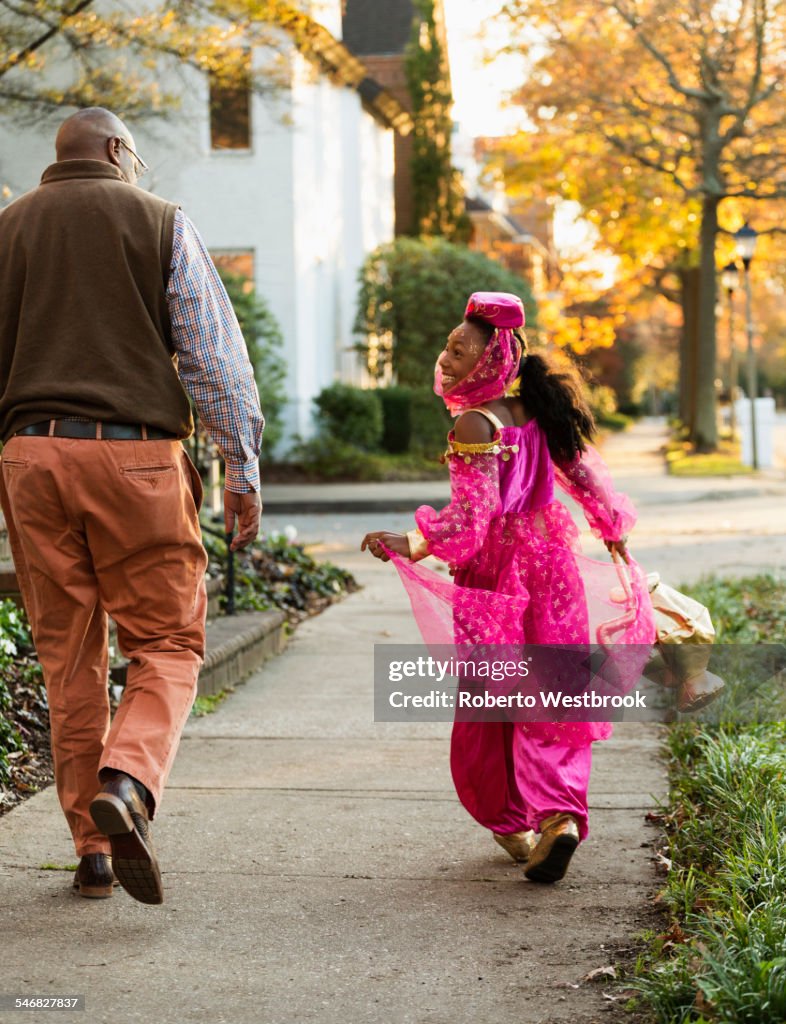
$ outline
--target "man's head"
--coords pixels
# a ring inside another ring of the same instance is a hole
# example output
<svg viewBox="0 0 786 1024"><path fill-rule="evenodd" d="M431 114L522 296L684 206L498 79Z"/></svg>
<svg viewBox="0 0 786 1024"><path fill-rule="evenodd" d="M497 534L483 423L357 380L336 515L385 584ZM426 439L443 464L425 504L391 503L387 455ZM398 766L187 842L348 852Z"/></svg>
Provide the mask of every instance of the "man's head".
<svg viewBox="0 0 786 1024"><path fill-rule="evenodd" d="M147 168L136 154L133 137L123 122L110 111L99 107L82 109L61 123L55 142L57 160L90 159L104 161L117 166L127 181L134 185Z"/></svg>

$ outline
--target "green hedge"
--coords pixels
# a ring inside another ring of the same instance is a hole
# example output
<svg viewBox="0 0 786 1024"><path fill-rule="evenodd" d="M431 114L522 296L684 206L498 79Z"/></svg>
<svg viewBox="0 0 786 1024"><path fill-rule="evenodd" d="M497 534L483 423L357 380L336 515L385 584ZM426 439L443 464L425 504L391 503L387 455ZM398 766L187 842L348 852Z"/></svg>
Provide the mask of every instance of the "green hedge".
<svg viewBox="0 0 786 1024"><path fill-rule="evenodd" d="M383 420L383 431L381 441L382 449L389 453L397 454L409 451L412 438L412 391L408 388L392 386L374 391L381 405Z"/></svg>
<svg viewBox="0 0 786 1024"><path fill-rule="evenodd" d="M383 435L383 416L381 403L373 390L368 390L340 383L336 383L322 390L314 401L318 429L321 434L353 446L363 451L372 451L378 448Z"/></svg>

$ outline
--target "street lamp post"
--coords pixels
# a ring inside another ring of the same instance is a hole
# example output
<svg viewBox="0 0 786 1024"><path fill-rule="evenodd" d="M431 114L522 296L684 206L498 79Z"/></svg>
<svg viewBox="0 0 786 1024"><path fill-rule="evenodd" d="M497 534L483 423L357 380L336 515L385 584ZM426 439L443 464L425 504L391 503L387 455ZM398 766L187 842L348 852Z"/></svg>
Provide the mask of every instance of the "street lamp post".
<svg viewBox="0 0 786 1024"><path fill-rule="evenodd" d="M750 275L750 266L755 252L757 240L757 232L746 223L734 236L738 254L743 263L745 274L746 308L747 354L747 374L748 388L751 412L751 442L752 464L754 469L758 469L758 454L755 403L757 394L756 361L753 339L752 305Z"/></svg>
<svg viewBox="0 0 786 1024"><path fill-rule="evenodd" d="M736 263L730 262L723 269L721 275L721 282L727 293L728 303L729 331L729 344L730 348L729 365L730 428L732 440L734 440L737 425L736 420L735 395L737 384L737 353L734 332L734 293L739 287L739 271Z"/></svg>

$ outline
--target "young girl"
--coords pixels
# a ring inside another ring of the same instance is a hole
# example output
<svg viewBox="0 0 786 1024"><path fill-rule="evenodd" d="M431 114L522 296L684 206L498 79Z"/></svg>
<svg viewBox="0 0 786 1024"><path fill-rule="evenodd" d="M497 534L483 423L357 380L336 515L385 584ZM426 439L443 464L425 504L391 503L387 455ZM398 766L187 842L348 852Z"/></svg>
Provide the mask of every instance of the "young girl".
<svg viewBox="0 0 786 1024"><path fill-rule="evenodd" d="M473 293L461 324L451 333L435 369L435 389L458 420L448 436L452 502L440 512L424 505L416 511L417 529L403 535L382 531L367 534L360 546L382 560L393 559L407 589L426 644L585 644L589 643L640 644L647 651L655 632L644 576L625 550L626 535L636 520L631 501L613 490L608 469L587 442L594 436L594 422L574 375L551 367L540 354L528 354L522 332L525 314L520 299L507 293ZM611 736L609 722L455 722L451 742L451 771L461 803L515 860L526 863L525 875L534 881L553 882L563 877L577 844L588 836L587 790L591 764L591 742ZM582 557L576 527L565 506L553 498L555 482L580 503L593 532L628 563L627 614L621 615L619 574L615 566ZM450 564L454 583L416 563L430 554Z"/></svg>

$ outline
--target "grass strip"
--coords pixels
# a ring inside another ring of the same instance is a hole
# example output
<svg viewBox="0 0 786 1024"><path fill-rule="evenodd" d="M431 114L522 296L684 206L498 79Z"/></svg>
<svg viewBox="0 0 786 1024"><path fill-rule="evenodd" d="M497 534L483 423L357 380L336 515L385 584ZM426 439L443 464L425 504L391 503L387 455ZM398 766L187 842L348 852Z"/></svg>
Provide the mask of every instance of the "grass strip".
<svg viewBox="0 0 786 1024"><path fill-rule="evenodd" d="M670 780L669 802L661 817L665 833L664 863L671 863L665 886L657 899L668 916L662 934L645 936L649 943L624 985L638 994L631 1007L645 1011L659 1024L783 1024L786 1017L786 721L742 725L681 722L670 727L666 749ZM710 607L723 643L782 642L786 600L786 582L766 575L739 580L707 580L693 588L693 594Z"/></svg>
<svg viewBox="0 0 786 1024"><path fill-rule="evenodd" d="M738 442L721 441L716 451L709 453L696 453L689 442L681 440L673 440L668 445L666 451L667 468L671 475L683 477L707 477L739 475L753 473L752 467L742 463L740 457L740 447Z"/></svg>

